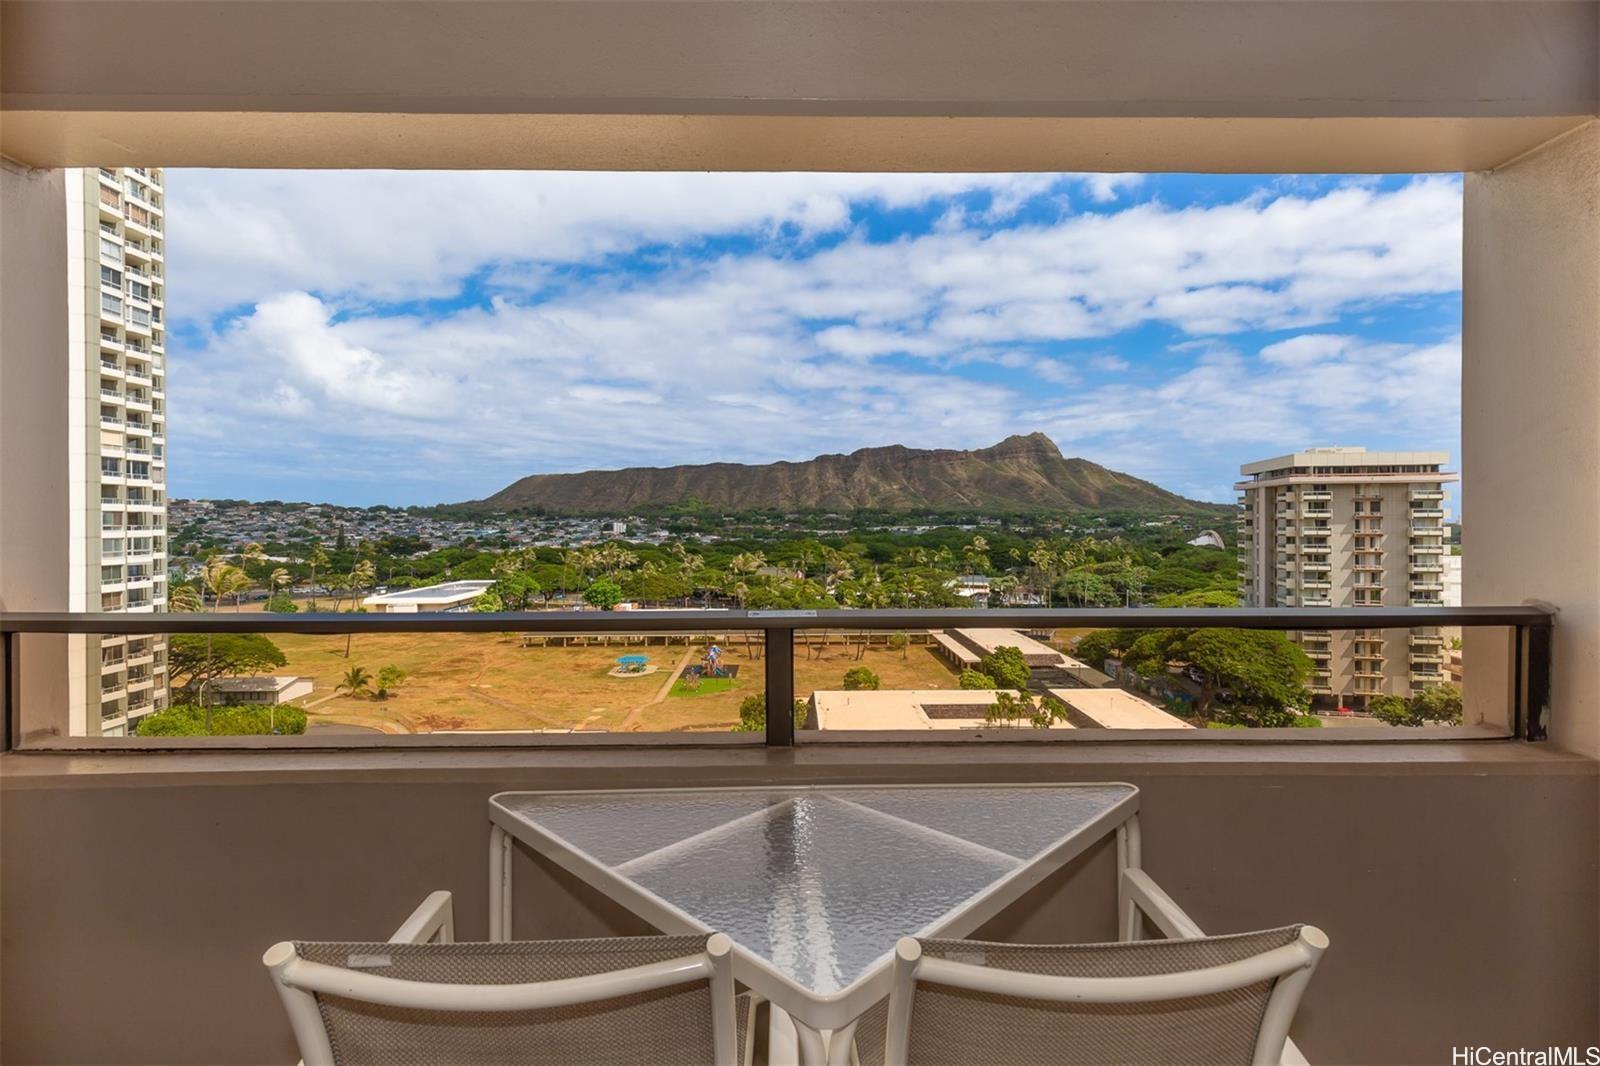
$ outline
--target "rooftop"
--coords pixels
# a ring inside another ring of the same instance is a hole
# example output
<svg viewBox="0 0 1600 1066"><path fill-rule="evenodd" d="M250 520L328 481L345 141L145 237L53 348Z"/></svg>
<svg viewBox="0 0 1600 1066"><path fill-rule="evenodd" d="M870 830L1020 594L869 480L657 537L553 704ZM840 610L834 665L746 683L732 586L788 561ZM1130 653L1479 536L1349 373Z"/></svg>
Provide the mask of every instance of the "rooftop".
<svg viewBox="0 0 1600 1066"><path fill-rule="evenodd" d="M1292 453L1241 465L1241 474L1254 475L1292 468L1422 466L1442 467L1449 459L1448 453L1435 451L1370 451L1360 446L1318 446Z"/></svg>
<svg viewBox="0 0 1600 1066"><path fill-rule="evenodd" d="M929 689L921 690L819 691L812 693L818 728L822 730L957 730L981 728L986 725L985 714L998 696L997 690ZM1072 728L1064 723L1053 728Z"/></svg>
<svg viewBox="0 0 1600 1066"><path fill-rule="evenodd" d="M493 585L494 581L480 580L462 580L380 594L367 597L364 602L368 604L376 604L400 602L453 602L478 596Z"/></svg>

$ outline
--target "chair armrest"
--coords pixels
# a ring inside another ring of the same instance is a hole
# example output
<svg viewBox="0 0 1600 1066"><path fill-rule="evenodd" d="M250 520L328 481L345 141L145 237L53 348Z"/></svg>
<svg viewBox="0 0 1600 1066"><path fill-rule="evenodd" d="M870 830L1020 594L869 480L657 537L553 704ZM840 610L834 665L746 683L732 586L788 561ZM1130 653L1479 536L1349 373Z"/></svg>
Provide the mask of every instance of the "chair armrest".
<svg viewBox="0 0 1600 1066"><path fill-rule="evenodd" d="M1141 868L1127 868L1122 873L1124 890L1140 911L1147 915L1161 932L1169 939L1191 939L1205 936L1204 932L1169 895L1156 884ZM1280 1061L1282 1066L1309 1066L1308 1061L1292 1039L1286 1038Z"/></svg>
<svg viewBox="0 0 1600 1066"><path fill-rule="evenodd" d="M1142 869L1130 868L1123 871L1124 890L1140 911L1147 915L1168 939L1190 939L1204 937L1204 932Z"/></svg>
<svg viewBox="0 0 1600 1066"><path fill-rule="evenodd" d="M454 943L453 901L450 891L440 890L432 893L423 901L389 939L388 943L420 944L432 942Z"/></svg>

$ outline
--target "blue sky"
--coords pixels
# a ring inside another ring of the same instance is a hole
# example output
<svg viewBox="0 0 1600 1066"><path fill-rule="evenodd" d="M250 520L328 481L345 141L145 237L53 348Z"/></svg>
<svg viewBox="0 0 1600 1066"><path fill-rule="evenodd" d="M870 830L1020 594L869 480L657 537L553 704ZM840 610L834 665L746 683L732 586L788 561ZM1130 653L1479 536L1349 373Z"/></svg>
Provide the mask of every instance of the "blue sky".
<svg viewBox="0 0 1600 1066"><path fill-rule="evenodd" d="M1450 176L603 174L492 172L167 171L170 442L172 495L412 505L477 499L528 473L714 461L765 462L895 442L920 447L976 447L1041 429L1063 449L1196 498L1227 500L1240 463L1319 443L1459 451L1460 179Z"/></svg>

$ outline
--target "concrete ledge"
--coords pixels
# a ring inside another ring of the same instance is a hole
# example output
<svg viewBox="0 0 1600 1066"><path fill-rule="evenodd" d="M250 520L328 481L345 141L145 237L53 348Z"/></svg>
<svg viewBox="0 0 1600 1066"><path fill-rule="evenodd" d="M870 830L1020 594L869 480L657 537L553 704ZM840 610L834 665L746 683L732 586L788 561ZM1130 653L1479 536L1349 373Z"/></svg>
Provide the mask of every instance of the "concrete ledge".
<svg viewBox="0 0 1600 1066"><path fill-rule="evenodd" d="M406 751L263 751L120 753L13 753L0 757L0 790L189 785L228 787L283 782L480 782L493 787L579 788L729 786L764 783L1037 781L1064 779L1064 775L1101 780L1134 774L1299 775L1522 775L1600 777L1600 762L1554 748L1511 740L1315 744L1226 741L1200 744L1151 744L1140 741L982 746L858 742L770 749L760 745L725 748L661 747Z"/></svg>

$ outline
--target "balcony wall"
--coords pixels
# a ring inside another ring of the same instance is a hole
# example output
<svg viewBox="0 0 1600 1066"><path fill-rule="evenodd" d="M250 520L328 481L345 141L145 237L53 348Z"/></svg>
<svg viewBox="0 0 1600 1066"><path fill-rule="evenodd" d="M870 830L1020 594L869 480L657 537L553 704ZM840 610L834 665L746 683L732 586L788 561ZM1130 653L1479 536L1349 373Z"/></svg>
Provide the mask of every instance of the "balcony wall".
<svg viewBox="0 0 1600 1066"><path fill-rule="evenodd" d="M1334 944L1313 986L1295 1034L1316 1062L1444 1061L1457 1043L1506 1047L1593 1042L1600 1033L1600 914L1596 913L1600 782L1594 762L1535 746L1503 742L1251 747L1247 745L897 746L816 745L792 752L632 749L549 752L90 756L5 756L0 981L0 1057L7 1061L292 1062L290 1039L258 956L279 938L383 938L430 889L455 891L461 936L486 933L486 797L501 789L818 782L1130 780L1143 789L1146 866L1208 931L1227 932L1301 920L1324 926ZM999 917L986 933L1003 939L1076 940L1112 937L1114 855L1103 847ZM525 855L517 859L518 936L549 937L644 931L638 920Z"/></svg>

